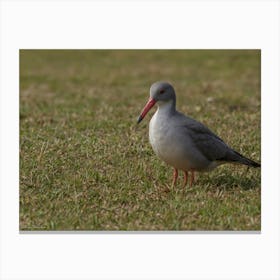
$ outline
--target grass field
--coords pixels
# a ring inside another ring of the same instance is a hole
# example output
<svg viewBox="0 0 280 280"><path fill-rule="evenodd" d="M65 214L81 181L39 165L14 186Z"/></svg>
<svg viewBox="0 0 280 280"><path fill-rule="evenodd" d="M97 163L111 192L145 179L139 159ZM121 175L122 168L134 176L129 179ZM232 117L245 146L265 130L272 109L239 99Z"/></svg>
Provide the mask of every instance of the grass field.
<svg viewBox="0 0 280 280"><path fill-rule="evenodd" d="M260 162L261 137L260 120L261 105L260 84L260 50L197 51L139 50L128 51L98 50L74 51L52 50L20 50L20 230L261 230L261 170L234 165L224 165L210 173L199 173L194 187L182 189L182 173L177 187L171 190L172 169L159 160L153 152L148 140L148 123L154 109L146 117L140 125L136 125L137 118L148 98L150 84L159 80L167 80L173 84L177 93L177 108L207 125L231 146L248 157Z"/></svg>

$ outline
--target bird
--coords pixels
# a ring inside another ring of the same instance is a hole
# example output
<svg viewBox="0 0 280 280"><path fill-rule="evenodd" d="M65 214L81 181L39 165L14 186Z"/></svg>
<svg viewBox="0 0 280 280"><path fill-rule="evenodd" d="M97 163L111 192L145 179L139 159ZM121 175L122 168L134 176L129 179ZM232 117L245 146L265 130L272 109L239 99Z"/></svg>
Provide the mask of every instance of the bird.
<svg viewBox="0 0 280 280"><path fill-rule="evenodd" d="M178 176L178 170L184 171L184 177L183 186L187 186L189 173L191 176L189 183L190 188L193 184L195 179L195 172L210 171L223 164L228 163L235 163L249 166L250 167L261 167L261 164L254 161L240 154L228 145L218 136L202 123L176 110L176 94L174 88L169 82L159 81L152 84L150 88L150 96L146 104L142 110L137 120L137 125L141 122L152 107L156 104L157 108L149 123L149 141L155 154L162 160L174 168L172 186L176 184Z"/></svg>

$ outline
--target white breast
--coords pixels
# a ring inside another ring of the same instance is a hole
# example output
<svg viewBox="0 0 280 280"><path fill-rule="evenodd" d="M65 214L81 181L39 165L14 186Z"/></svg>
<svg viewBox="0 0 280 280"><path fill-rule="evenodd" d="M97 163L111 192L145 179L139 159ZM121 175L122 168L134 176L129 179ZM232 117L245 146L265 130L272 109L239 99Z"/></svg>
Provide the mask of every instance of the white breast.
<svg viewBox="0 0 280 280"><path fill-rule="evenodd" d="M180 144L180 135L176 134L176 128L166 119L166 115L157 113L159 112L157 111L152 118L150 122L149 129L149 139L152 147L157 156L170 165L178 169L187 170L192 169L187 158L187 153L184 146Z"/></svg>
<svg viewBox="0 0 280 280"><path fill-rule="evenodd" d="M209 162L205 158L197 149L193 141L185 131L178 125L179 121L178 120L179 116L175 115L168 115L161 107L161 111L157 110L150 122L149 127L149 139L153 149L157 156L170 165L180 170L185 170L185 171L193 169L197 170L208 169Z"/></svg>

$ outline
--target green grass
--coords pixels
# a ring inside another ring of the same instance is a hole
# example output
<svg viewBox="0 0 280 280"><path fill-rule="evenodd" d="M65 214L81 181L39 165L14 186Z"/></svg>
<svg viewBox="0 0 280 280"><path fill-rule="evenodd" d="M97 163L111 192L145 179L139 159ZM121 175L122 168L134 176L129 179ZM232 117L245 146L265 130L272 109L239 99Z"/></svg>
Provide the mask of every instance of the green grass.
<svg viewBox="0 0 280 280"><path fill-rule="evenodd" d="M170 188L172 169L159 160L152 151L148 139L148 125L152 112L137 127L136 120L148 97L150 84L158 80L167 80L173 84L177 92L177 106L179 110L204 123L235 149L250 158L260 162L260 50L211 51L205 50L193 51L87 50L78 51L20 50L20 230L261 230L261 169L247 169L243 166L224 165L209 173L199 173L194 187L182 189L182 173L176 189Z"/></svg>

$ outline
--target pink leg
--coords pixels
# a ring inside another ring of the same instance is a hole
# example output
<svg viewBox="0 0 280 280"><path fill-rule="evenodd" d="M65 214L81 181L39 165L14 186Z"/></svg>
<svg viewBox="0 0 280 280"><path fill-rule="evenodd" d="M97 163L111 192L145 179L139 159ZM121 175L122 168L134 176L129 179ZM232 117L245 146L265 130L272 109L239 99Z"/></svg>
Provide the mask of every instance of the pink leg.
<svg viewBox="0 0 280 280"><path fill-rule="evenodd" d="M175 186L178 176L178 171L175 167L174 170L173 177L172 186Z"/></svg>
<svg viewBox="0 0 280 280"><path fill-rule="evenodd" d="M188 172L186 171L184 171L184 179L183 186L184 188L187 184L188 180Z"/></svg>
<svg viewBox="0 0 280 280"><path fill-rule="evenodd" d="M190 183L190 187L192 187L192 185L195 179L195 172L192 168L191 173L191 178Z"/></svg>

